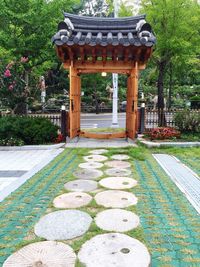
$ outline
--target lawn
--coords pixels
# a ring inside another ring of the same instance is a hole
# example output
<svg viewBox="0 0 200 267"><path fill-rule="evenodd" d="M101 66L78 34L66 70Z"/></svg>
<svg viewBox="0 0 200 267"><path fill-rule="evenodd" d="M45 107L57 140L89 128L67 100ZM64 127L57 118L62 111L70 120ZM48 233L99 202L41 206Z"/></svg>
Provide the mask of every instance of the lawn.
<svg viewBox="0 0 200 267"><path fill-rule="evenodd" d="M152 266L200 266L200 221L197 213L180 191L164 172L151 155L152 152L169 153L174 155L181 159L186 164L199 172L198 162L200 158L200 152L198 148L181 148L156 149L150 150L144 147L130 148L110 149L105 155L109 157L116 153L125 153L129 155L132 166L132 177L138 181L138 185L129 191L134 193L138 198L138 205L126 209L132 211L140 216L141 226L133 230L126 233L132 237L134 237L146 244L152 256ZM42 170L33 177L1 203L1 220L0 224L1 234L1 239L0 266L9 255L24 245L42 240L34 235L33 228L38 219L43 215L59 209L53 207L52 202L55 197L65 192L63 186L67 181L75 179L72 172L77 168L79 163L84 162L83 156L88 154L89 149L82 149L67 149ZM98 228L93 222L88 232L81 237L70 241L65 241L65 243L70 244L77 253L84 242L94 236L106 232ZM94 218L96 214L104 208L98 206L94 200L88 206L79 209L87 212ZM76 267L82 266L78 261Z"/></svg>

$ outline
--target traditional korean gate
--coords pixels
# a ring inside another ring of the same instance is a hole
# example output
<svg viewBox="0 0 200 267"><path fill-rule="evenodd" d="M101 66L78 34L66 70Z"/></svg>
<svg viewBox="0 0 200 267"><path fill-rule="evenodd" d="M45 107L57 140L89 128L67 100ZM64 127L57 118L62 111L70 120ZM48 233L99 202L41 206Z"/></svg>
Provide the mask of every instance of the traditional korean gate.
<svg viewBox="0 0 200 267"><path fill-rule="evenodd" d="M81 104L81 80L79 76L77 75L77 71L75 68L71 67L70 68L70 109L69 113L70 123L70 138L73 138L79 135L80 131L80 122Z"/></svg>
<svg viewBox="0 0 200 267"><path fill-rule="evenodd" d="M81 16L65 13L65 19L58 24L58 32L53 36L52 40L56 47L58 56L63 63L64 68L69 70L70 84L70 110L69 115L70 125L69 134L70 138L81 136L93 138L111 138L128 137L132 139L136 137L137 106L138 82L138 72L146 68L146 64L151 55L156 40L150 25L145 20L145 15L123 18L98 18ZM128 75L127 103L126 120L126 132L116 133L98 134L80 131L81 93L81 84L79 75L98 72L115 73Z"/></svg>

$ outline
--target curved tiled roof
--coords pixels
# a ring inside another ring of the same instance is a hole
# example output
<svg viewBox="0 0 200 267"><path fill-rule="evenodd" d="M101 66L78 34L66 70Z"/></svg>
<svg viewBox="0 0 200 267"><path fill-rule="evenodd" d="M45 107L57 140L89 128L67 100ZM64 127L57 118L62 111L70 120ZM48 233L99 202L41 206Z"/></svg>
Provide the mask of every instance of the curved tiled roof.
<svg viewBox="0 0 200 267"><path fill-rule="evenodd" d="M126 47L131 46L139 47L141 46L152 47L155 43L156 40L150 25L145 21L145 15L141 15L132 17L120 18L106 18L92 17L80 16L67 13L64 13L65 19L58 24L58 30L56 34L52 37L52 41L55 45L60 46L65 45L70 46L77 45L82 46L86 45L91 46L95 46L99 45L105 47L109 45L114 46L118 46L118 45Z"/></svg>

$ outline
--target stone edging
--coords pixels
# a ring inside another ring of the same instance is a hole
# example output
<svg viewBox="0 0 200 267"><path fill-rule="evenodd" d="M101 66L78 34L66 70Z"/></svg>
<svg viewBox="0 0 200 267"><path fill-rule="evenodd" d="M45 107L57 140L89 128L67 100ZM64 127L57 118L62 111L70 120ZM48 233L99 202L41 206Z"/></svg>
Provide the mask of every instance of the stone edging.
<svg viewBox="0 0 200 267"><path fill-rule="evenodd" d="M159 142L147 141L142 138L139 138L137 139L139 143L143 144L147 147L149 148L156 147L174 147L172 146L179 147L198 147L200 146L200 142Z"/></svg>
<svg viewBox="0 0 200 267"><path fill-rule="evenodd" d="M66 144L64 143L58 143L60 144L46 145L33 145L17 146L0 146L0 151L18 151L35 150L48 150L57 149L62 147Z"/></svg>

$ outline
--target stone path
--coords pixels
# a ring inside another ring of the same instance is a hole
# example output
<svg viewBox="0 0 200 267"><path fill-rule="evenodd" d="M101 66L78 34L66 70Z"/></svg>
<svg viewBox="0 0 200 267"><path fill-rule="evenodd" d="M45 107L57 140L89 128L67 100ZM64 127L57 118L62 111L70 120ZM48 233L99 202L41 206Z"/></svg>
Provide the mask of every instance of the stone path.
<svg viewBox="0 0 200 267"><path fill-rule="evenodd" d="M79 260L88 267L107 265L108 267L117 266L133 267L134 266L148 267L150 263L150 255L145 245L139 241L128 236L117 233L113 234L99 235L96 236L97 243L93 243L93 239L83 244L78 255ZM78 210L67 210L67 206L63 206L63 201L68 204L70 199L67 194L62 194L54 199L53 204L58 208L65 208L65 210L51 212L42 217L36 224L34 228L35 235L49 240L69 240L84 235L88 230L92 221L90 215L85 212ZM110 231L126 232L135 228L139 225L139 217L132 212L118 209L111 209L103 213L97 214L96 221L98 227ZM97 204L104 207L119 208L124 208L137 204L137 198L130 192L115 190L106 190L96 194L94 198ZM106 188L121 189L128 189L137 185L137 181L131 178L119 176L105 178L100 180L100 184ZM82 198L81 191L91 192L98 188L98 183L95 181L81 179L77 179L64 184L63 185L64 188L70 191L80 192L75 197ZM89 155L82 158L90 163L79 163L80 168L86 168L86 164L90 164L89 170L92 164L92 169L102 168L105 164L96 164L96 161L104 161L110 163L107 157L100 155ZM125 155L115 157L114 166L118 163L121 169L130 167L130 162L120 161L122 159L130 159ZM45 264L45 260L40 261L41 266ZM78 205L76 199L74 199L74 206ZM95 253L91 253L90 243ZM89 200L87 204L92 200L89 194ZM109 247L112 253L107 252ZM103 261L98 261L100 256ZM3 266L6 267L6 262ZM83 175L85 178L85 171Z"/></svg>
<svg viewBox="0 0 200 267"><path fill-rule="evenodd" d="M186 196L190 202L195 208L198 212L200 215L200 178L190 169L183 164L176 158L172 156L165 154L152 154L161 166L166 172L169 176L179 188Z"/></svg>

